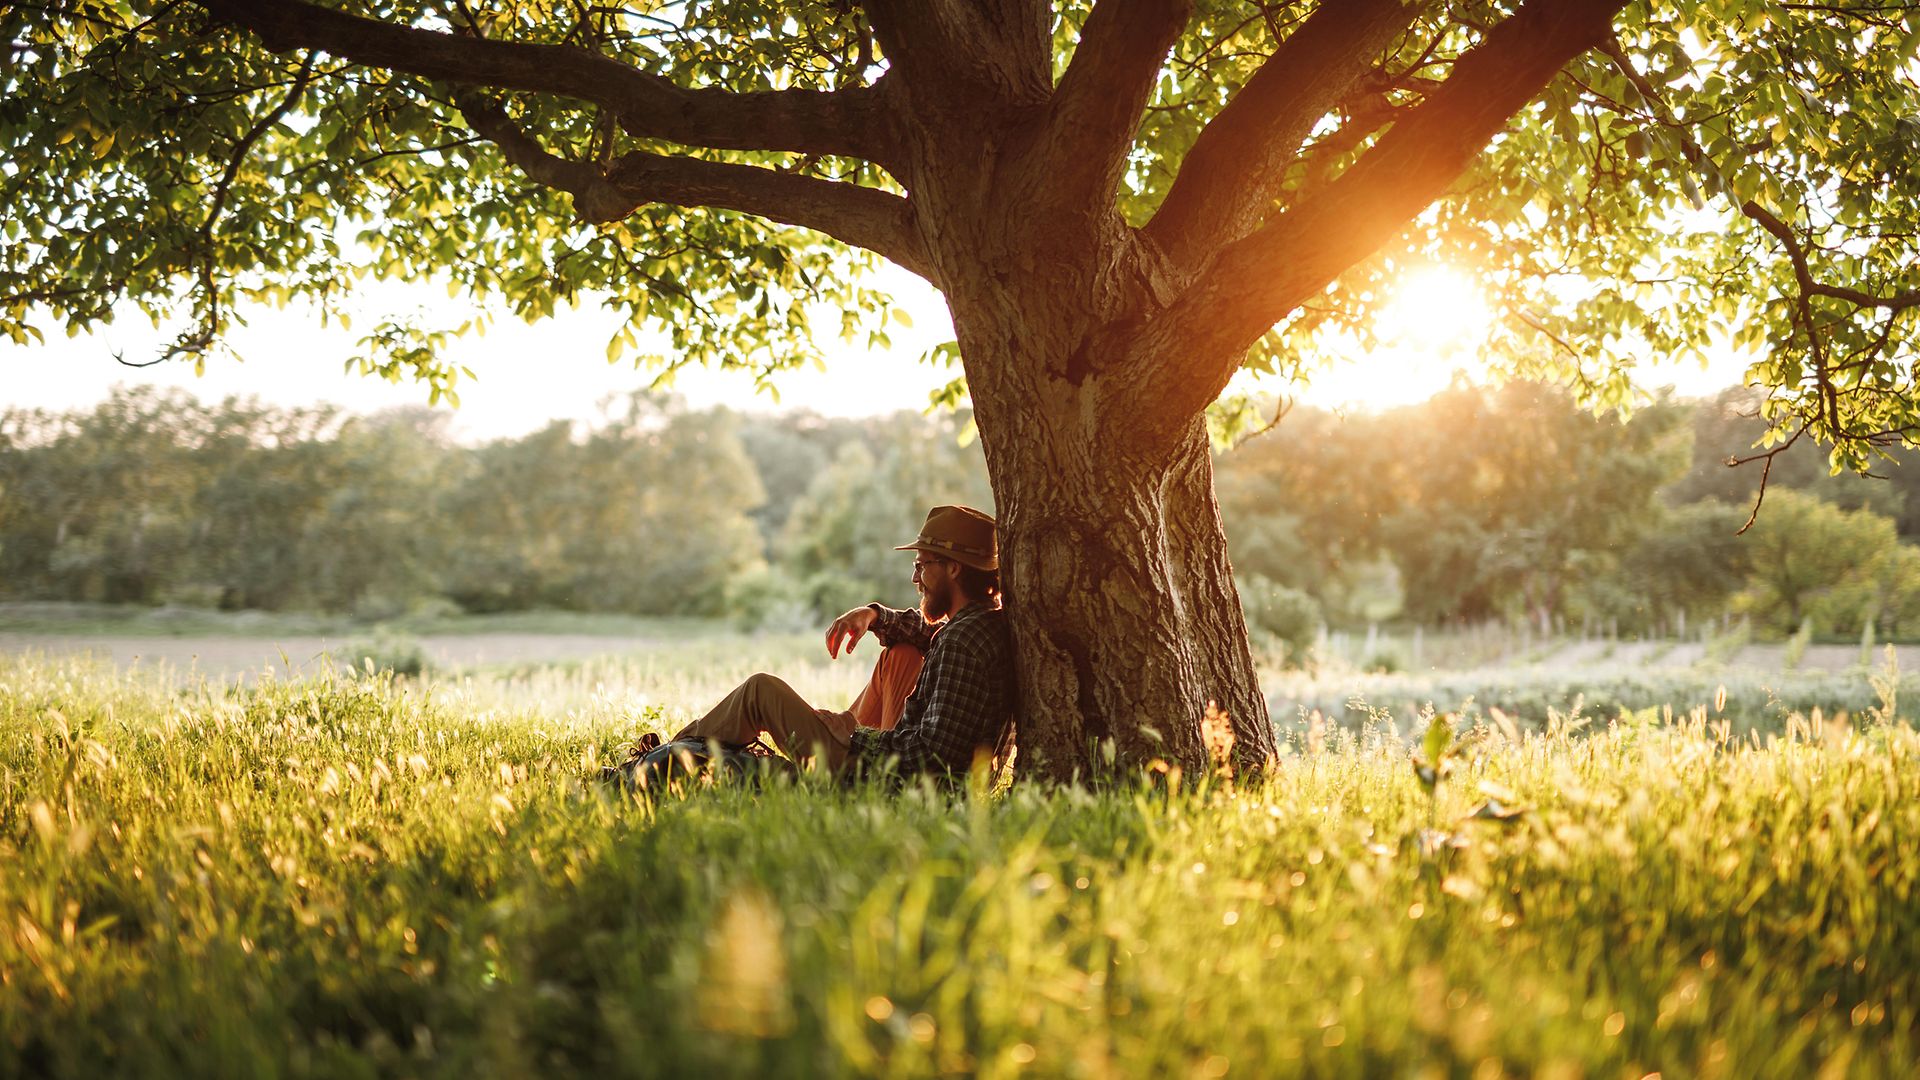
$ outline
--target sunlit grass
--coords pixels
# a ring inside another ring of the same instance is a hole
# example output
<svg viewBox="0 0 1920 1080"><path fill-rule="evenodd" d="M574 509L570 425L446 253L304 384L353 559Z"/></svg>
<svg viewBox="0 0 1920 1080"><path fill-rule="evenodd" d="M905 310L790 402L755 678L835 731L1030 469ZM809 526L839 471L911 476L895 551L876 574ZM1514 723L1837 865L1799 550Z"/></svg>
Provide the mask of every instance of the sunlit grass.
<svg viewBox="0 0 1920 1080"><path fill-rule="evenodd" d="M581 778L644 727L675 724L747 671L800 657L799 640L723 650L697 641L671 656L409 685L362 679L191 691L77 662L0 662L0 1075L417 1073L466 1077L588 1070L624 1075L1377 1075L1710 1076L1909 1075L1914 1063L1920 940L1920 739L1903 725L1790 722L1772 739L1698 722L1617 724L1513 738L1492 725L1464 731L1463 752L1430 800L1399 741L1369 730L1294 742L1271 778L1251 786L1202 785L1183 793L1019 789L1001 796L843 792L810 785L638 801L605 796ZM826 701L851 696L862 668L817 664L794 669L796 685ZM1462 819L1490 793L1529 810L1514 825Z"/></svg>

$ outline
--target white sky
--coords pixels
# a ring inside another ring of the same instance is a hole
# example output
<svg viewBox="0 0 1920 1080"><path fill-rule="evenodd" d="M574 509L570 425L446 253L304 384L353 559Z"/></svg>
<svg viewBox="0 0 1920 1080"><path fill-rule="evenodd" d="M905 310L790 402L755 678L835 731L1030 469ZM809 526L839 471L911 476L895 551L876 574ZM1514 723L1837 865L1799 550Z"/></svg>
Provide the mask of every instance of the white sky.
<svg viewBox="0 0 1920 1080"><path fill-rule="evenodd" d="M375 286L353 304L354 330L323 326L312 309L253 307L228 340L244 362L210 355L204 376L196 377L191 362L167 362L144 368L127 367L115 359L116 351L132 362L158 356L172 338L138 314L71 340L43 319L46 345L22 347L0 342L0 405L68 410L101 401L117 383L182 387L206 401L244 394L286 406L333 402L356 412L427 403L426 385L406 380L396 384L342 370L361 336L385 314L447 304L444 286ZM471 369L477 378L458 383L461 406L452 412L455 437L471 441L524 433L554 418L593 418L604 397L646 387L658 374L653 368L635 368L630 359L608 364L605 345L623 319L596 306L585 305L532 325L508 316L495 320L484 334L455 338L447 349L452 360ZM883 282L912 312L914 327L891 326L892 350L878 353L832 340L823 346L829 360L826 373L807 366L776 379L780 403L755 390L751 373L689 368L679 372L671 389L697 407L722 403L743 409L808 408L831 415L862 415L926 406L929 392L957 374L917 362L928 348L953 337L939 296L917 278L895 270Z"/></svg>
<svg viewBox="0 0 1920 1080"><path fill-rule="evenodd" d="M156 356L171 338L138 315L70 340L43 320L48 344L24 348L0 342L0 405L68 410L92 405L119 383L183 387L204 400L247 394L284 407L330 402L356 412L426 403L426 388L410 381L395 384L342 371L360 335L384 313L446 303L444 286L387 286L356 303L355 331L322 327L312 310L254 308L230 340L245 363L213 356L201 378L180 361L133 369L114 360L116 351L135 361ZM605 360L606 341L618 326L618 316L585 305L531 326L508 317L497 320L485 335L456 338L448 351L478 377L458 385L462 401L452 423L454 436L469 441L524 434L556 418L592 419L605 396L645 387L655 372ZM956 373L917 362L928 348L953 337L945 307L937 293L914 276L888 267L878 284L892 292L912 318L912 328L892 327L892 349L878 352L833 341L826 344L827 371L801 368L779 377L780 404L755 391L750 373L697 369L681 371L672 389L697 407L719 404L756 411L801 408L846 417L925 407L929 393ZM1317 374L1300 398L1304 403L1347 409L1379 408L1422 400L1448 385L1456 367L1473 367L1466 341L1486 314L1474 306L1469 285L1440 271L1389 311L1385 346ZM1655 367L1648 372L1648 385L1674 383L1683 394L1706 394L1738 381L1744 363L1727 356L1703 371L1698 365ZM1284 390L1279 383L1242 381L1239 389Z"/></svg>

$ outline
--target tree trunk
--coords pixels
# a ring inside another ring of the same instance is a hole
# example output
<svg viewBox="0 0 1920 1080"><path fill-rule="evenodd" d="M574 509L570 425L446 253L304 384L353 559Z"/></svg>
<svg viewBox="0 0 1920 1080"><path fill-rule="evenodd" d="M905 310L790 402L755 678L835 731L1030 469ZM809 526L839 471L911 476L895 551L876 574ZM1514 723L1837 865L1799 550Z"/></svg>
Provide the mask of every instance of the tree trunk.
<svg viewBox="0 0 1920 1080"><path fill-rule="evenodd" d="M1194 773L1207 762L1200 721L1211 701L1232 717L1237 769L1256 772L1274 753L1273 733L1257 682L1213 490L1209 448L1203 417L1192 416L1172 453L1144 454L1088 418L1097 412L1090 399L1108 388L1095 373L1076 384L1033 356L994 355L993 340L1019 341L1038 349L1075 319L1061 309L1023 332L1006 334L1008 312L979 321L957 304L955 315L999 515L1002 575L1020 670L1019 758L1022 775L1066 779L1140 767L1159 759ZM1002 334L979 333L980 321L1002 328Z"/></svg>
<svg viewBox="0 0 1920 1080"><path fill-rule="evenodd" d="M950 309L995 496L1005 594L1018 665L1018 760L1022 776L1064 780L1139 769L1158 759L1196 775L1208 761L1200 723L1211 701L1232 717L1237 771L1256 772L1274 755L1274 738L1257 681L1214 496L1205 420L1196 408L1183 416L1142 399L1144 383L1194 357L1156 354L1136 331L1140 318L1173 295L1163 256L1111 207L1111 191L1085 204L1050 163L1050 84L1044 49L1021 51L1030 27L1016 19L1006 41L981 23L982 40L955 36L946 47L972 57L974 74L1019 70L971 90L950 81L895 88L913 97L920 121L904 130L921 244Z"/></svg>

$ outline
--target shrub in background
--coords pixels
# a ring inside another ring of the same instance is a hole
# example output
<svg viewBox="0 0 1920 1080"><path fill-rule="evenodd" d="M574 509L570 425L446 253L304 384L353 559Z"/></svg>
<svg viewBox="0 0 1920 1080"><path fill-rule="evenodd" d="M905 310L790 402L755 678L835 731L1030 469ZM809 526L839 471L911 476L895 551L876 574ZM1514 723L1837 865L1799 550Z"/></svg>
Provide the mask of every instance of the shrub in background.
<svg viewBox="0 0 1920 1080"><path fill-rule="evenodd" d="M1306 663L1323 624L1322 612L1319 603L1305 592L1285 586L1257 573L1236 575L1236 585L1249 630L1255 635L1283 648L1286 664L1300 667Z"/></svg>
<svg viewBox="0 0 1920 1080"><path fill-rule="evenodd" d="M805 582L786 569L761 563L735 575L727 582L724 605L737 629L748 631L796 632L819 627L820 623L812 593Z"/></svg>
<svg viewBox="0 0 1920 1080"><path fill-rule="evenodd" d="M354 639L332 652L333 659L358 673L373 674L388 672L398 676L418 677L426 673L431 667L425 648L417 637L385 626L377 626L370 633Z"/></svg>

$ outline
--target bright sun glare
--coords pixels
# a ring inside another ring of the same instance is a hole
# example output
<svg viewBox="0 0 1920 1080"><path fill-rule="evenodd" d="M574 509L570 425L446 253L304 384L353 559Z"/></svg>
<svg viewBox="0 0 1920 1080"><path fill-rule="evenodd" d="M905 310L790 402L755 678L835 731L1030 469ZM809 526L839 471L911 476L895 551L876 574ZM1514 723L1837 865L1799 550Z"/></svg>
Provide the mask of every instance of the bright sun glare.
<svg viewBox="0 0 1920 1080"><path fill-rule="evenodd" d="M1402 278L1382 311L1377 325L1380 339L1385 346L1432 351L1474 342L1484 337L1491 315L1481 288L1466 274L1448 267L1431 266L1411 271Z"/></svg>
<svg viewBox="0 0 1920 1080"><path fill-rule="evenodd" d="M1468 274L1445 266L1427 266L1408 271L1400 279L1375 318L1375 347L1366 351L1357 340L1350 343L1350 359L1312 376L1312 397L1328 404L1357 406L1367 409L1382 409L1420 401L1447 387L1458 368L1473 373L1482 369L1477 347L1485 340L1493 315L1481 288Z"/></svg>

